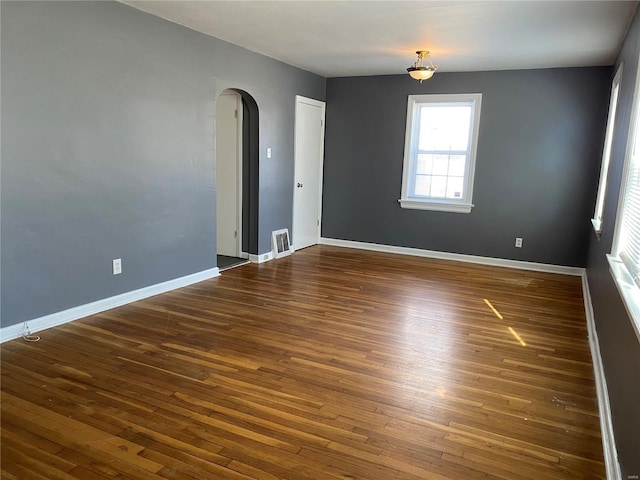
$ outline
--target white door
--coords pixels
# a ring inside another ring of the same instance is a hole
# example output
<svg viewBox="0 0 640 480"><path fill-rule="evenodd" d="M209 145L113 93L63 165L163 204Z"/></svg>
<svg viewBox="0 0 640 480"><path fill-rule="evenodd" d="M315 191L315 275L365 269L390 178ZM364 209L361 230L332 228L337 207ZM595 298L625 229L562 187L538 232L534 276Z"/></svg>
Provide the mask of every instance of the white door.
<svg viewBox="0 0 640 480"><path fill-rule="evenodd" d="M217 230L217 254L238 257L241 252L241 183L241 130L242 101L239 94L230 91L221 93L216 102L216 196Z"/></svg>
<svg viewBox="0 0 640 480"><path fill-rule="evenodd" d="M322 183L324 134L325 103L296 95L295 126L295 138L294 142L295 156L292 240L293 247L297 250L319 243L320 235Z"/></svg>

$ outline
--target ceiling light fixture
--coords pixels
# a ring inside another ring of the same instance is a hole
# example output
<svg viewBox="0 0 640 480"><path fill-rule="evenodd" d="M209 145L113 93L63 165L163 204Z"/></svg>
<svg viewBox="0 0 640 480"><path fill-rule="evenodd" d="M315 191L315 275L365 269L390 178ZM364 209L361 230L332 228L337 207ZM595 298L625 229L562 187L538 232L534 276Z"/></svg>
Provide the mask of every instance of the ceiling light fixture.
<svg viewBox="0 0 640 480"><path fill-rule="evenodd" d="M412 78L420 81L420 83L432 77L435 72L439 66L433 64L429 57L430 53L429 51L416 51L418 58L415 62L411 67L407 68L407 70ZM427 63L428 61L428 65L425 65L425 59Z"/></svg>

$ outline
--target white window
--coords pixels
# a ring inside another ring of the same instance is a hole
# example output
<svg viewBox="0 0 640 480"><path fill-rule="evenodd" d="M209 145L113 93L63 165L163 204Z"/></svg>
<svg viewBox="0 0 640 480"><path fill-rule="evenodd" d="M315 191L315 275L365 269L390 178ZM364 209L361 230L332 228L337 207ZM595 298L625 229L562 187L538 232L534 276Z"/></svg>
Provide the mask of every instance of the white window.
<svg viewBox="0 0 640 480"><path fill-rule="evenodd" d="M623 64L621 64L613 80L610 99L604 146L602 158L600 177L597 195L595 210L592 222L596 234L600 235L602 231L602 221L608 176L609 167L613 136L620 84L623 68Z"/></svg>
<svg viewBox="0 0 640 480"><path fill-rule="evenodd" d="M410 95L408 101L405 148L402 188L400 204L404 208L470 213L472 206L473 183L482 94L452 94L450 95Z"/></svg>
<svg viewBox="0 0 640 480"><path fill-rule="evenodd" d="M640 94L639 90L640 82L640 68L637 73L635 91L624 166L612 252L608 257L612 274L632 320L637 335L640 340Z"/></svg>

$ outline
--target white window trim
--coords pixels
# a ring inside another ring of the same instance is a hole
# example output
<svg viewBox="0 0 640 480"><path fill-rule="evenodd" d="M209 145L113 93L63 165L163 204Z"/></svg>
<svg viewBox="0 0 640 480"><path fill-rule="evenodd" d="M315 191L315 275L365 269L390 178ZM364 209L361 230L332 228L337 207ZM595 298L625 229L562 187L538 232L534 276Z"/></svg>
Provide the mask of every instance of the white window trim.
<svg viewBox="0 0 640 480"><path fill-rule="evenodd" d="M613 142L613 136L615 129L618 102L620 91L620 86L624 64L621 63L616 73L612 82L611 92L604 145L601 166L597 196L593 218L591 220L596 235L600 236L602 231L602 225L605 203L609 168Z"/></svg>
<svg viewBox="0 0 640 480"><path fill-rule="evenodd" d="M482 94L477 93L473 94L450 94L428 95L412 95L408 96L407 117L405 135L405 144L401 198L398 201L403 208L451 212L458 213L470 213L473 206L472 200L479 127ZM475 102L474 115L471 136L472 142L469 155L468 167L465 178L465 197L458 201L450 199L423 199L408 196L410 181L411 153L413 125L416 104L428 102L440 103L451 102Z"/></svg>
<svg viewBox="0 0 640 480"><path fill-rule="evenodd" d="M637 337L640 342L640 289L634 281L633 277L619 255L619 237L625 200L627 179L634 147L636 128L640 127L640 119L638 113L640 98L640 61L636 75L636 83L632 103L632 113L627 134L627 142L625 154L623 172L620 189L612 249L612 253L607 255L610 271L630 318Z"/></svg>
<svg viewBox="0 0 640 480"><path fill-rule="evenodd" d="M640 301L637 296L640 296L639 289L626 267L619 257L612 255L607 255L611 273L617 288L621 296L626 309L631 319L637 337L640 342Z"/></svg>

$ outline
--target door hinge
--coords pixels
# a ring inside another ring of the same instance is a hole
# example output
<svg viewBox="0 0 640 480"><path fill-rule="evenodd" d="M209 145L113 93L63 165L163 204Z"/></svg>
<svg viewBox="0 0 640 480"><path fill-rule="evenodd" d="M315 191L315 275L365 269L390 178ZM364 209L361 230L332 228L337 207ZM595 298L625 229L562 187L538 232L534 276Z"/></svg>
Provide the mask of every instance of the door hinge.
<svg viewBox="0 0 640 480"><path fill-rule="evenodd" d="M234 231L234 238L237 238L238 234L238 232L236 231Z"/></svg>

